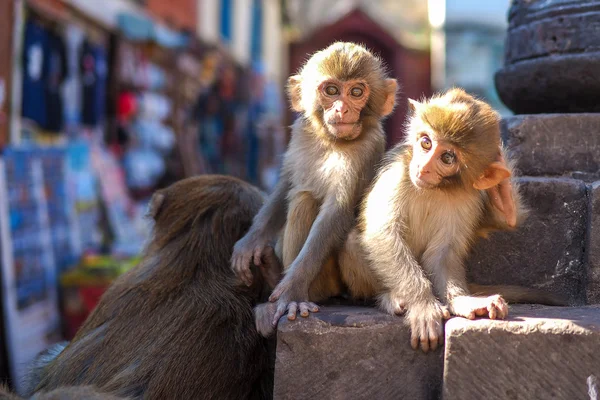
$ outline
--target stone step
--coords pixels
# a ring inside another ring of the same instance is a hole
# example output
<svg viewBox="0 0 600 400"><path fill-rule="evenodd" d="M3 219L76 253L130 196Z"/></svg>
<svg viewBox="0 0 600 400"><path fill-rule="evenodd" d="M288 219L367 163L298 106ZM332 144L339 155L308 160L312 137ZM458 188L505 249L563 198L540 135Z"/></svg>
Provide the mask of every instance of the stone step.
<svg viewBox="0 0 600 400"><path fill-rule="evenodd" d="M488 239L481 239L477 241L467 262L469 279L473 282L481 284L501 284L527 286L542 289L568 301L572 305L585 304L588 256L586 246L589 242L588 226L589 220L589 188L583 181L569 178L521 177L517 179L526 203L530 209L530 215L520 228L514 231L492 233ZM596 286L600 281L600 272L596 276ZM594 231L596 236L600 235L598 228ZM594 257L599 258L598 248ZM600 262L596 262L597 270L600 266ZM594 213L600 213L599 206ZM599 289L591 289L596 293Z"/></svg>
<svg viewBox="0 0 600 400"><path fill-rule="evenodd" d="M308 318L300 318L296 321L288 321L284 316L280 321L277 334L277 352L275 368L274 398L278 400L289 399L333 400L342 399L436 399L441 395L443 359L443 351L439 350L425 354L410 347L410 334L401 317L390 316L368 307L324 306L321 311Z"/></svg>
<svg viewBox="0 0 600 400"><path fill-rule="evenodd" d="M443 394L444 400L467 399L505 400L558 399L600 399L600 314L600 306L591 306L576 308L520 305L511 307L509 319L505 321L495 321L480 319L472 321L460 318L453 318L446 323L446 337Z"/></svg>
<svg viewBox="0 0 600 400"><path fill-rule="evenodd" d="M502 135L504 143L516 162L518 168L522 175L531 176L568 176L589 181L600 180L600 114L556 114L518 115L502 119Z"/></svg>
<svg viewBox="0 0 600 400"><path fill-rule="evenodd" d="M445 325L446 348L427 353L413 350L409 343L410 333L402 317L389 316L369 307L324 306L319 313L292 322L282 318L278 326L274 395L274 399L441 399L449 400L460 399L600 399L600 306L568 307L551 307L535 305L511 305L508 320L497 320L452 318ZM598 397L587 396L594 389Z"/></svg>
<svg viewBox="0 0 600 400"><path fill-rule="evenodd" d="M589 186L590 200L590 219L588 235L588 240L586 244L588 257L587 294L587 304L600 304L600 181Z"/></svg>

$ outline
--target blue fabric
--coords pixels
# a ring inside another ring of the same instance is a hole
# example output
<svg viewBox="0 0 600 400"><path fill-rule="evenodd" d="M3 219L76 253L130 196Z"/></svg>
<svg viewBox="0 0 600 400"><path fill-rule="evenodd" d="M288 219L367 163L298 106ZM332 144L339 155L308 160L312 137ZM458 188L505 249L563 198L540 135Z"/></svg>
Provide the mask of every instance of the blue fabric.
<svg viewBox="0 0 600 400"><path fill-rule="evenodd" d="M262 56L262 27L263 23L262 4L262 0L253 0L252 9L251 41L251 60L254 61L260 60Z"/></svg>
<svg viewBox="0 0 600 400"><path fill-rule="evenodd" d="M46 111L45 82L48 72L48 68L47 33L43 27L32 21L28 21L25 28L22 65L22 75L23 79L22 94L22 116L32 120L43 127L46 125Z"/></svg>
<svg viewBox="0 0 600 400"><path fill-rule="evenodd" d="M105 112L107 75L108 69L106 51L100 46L94 45L87 41L84 41L80 60L81 74L81 80L83 93L82 120L85 125L91 126L95 126L102 122Z"/></svg>
<svg viewBox="0 0 600 400"><path fill-rule="evenodd" d="M221 0L220 20L221 24L220 29L222 39L226 42L230 41L232 37L232 25L231 21L232 17L232 0Z"/></svg>

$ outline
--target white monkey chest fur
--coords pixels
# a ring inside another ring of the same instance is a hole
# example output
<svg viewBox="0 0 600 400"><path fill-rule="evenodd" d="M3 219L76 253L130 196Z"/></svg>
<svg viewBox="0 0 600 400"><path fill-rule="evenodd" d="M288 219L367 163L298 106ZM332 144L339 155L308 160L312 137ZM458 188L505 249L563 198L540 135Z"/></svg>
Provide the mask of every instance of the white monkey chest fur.
<svg viewBox="0 0 600 400"><path fill-rule="evenodd" d="M299 192L310 192L316 200L322 202L328 193L336 189L336 183L340 181L343 175L348 173L351 168L350 161L345 153L338 150L321 147L307 146L296 154L290 154L289 160L291 161L288 166L291 176L292 185L293 191L289 193L292 196Z"/></svg>
<svg viewBox="0 0 600 400"><path fill-rule="evenodd" d="M482 206L480 196L464 196L453 198L449 194L441 193L429 193L425 192L412 198L405 206L406 208L404 226L406 243L419 263L423 263L424 256L435 253L438 257L442 257L452 249L467 249L469 241L473 238L477 222L481 219Z"/></svg>

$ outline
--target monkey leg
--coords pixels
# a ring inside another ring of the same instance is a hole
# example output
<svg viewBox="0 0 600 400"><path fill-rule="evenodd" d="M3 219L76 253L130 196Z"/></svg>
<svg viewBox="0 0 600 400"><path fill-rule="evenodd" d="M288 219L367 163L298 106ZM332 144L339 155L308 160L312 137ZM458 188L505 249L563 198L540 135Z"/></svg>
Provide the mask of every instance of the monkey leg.
<svg viewBox="0 0 600 400"><path fill-rule="evenodd" d="M339 269L334 256L332 256L325 262L316 278L311 284L309 291L309 298L312 302L325 300L328 298L340 295L342 292L342 283Z"/></svg>
<svg viewBox="0 0 600 400"><path fill-rule="evenodd" d="M367 259L359 239L357 230L353 229L348 236L338 256L339 267L342 281L347 287L352 298L357 299L369 299L375 297L379 290L379 284L374 274L369 267Z"/></svg>
<svg viewBox="0 0 600 400"><path fill-rule="evenodd" d="M281 257L284 267L286 271L299 254L307 239L315 219L316 219L320 209L319 204L309 192L300 192L294 196L290 202L286 225L280 238L276 246L276 253ZM320 301L340 294L342 290L342 286L338 268L334 257L330 257L324 264L316 278L312 281L309 291L309 297L311 301Z"/></svg>
<svg viewBox="0 0 600 400"><path fill-rule="evenodd" d="M299 254L307 239L311 228L319 212L319 204L309 192L299 192L290 201L286 224L283 233L281 255L282 253L282 263L286 271Z"/></svg>

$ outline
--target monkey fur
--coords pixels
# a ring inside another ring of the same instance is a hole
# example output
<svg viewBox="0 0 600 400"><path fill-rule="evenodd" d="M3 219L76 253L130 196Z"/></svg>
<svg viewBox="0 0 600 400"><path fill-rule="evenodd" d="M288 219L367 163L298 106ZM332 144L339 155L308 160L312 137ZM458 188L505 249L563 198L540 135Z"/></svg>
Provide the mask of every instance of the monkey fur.
<svg viewBox="0 0 600 400"><path fill-rule="evenodd" d="M97 391L93 386L73 386L69 387L61 387L48 392L39 392L28 398L30 400L110 400L129 400L131 398L119 397ZM0 387L0 400L24 400L24 398L12 393L5 387Z"/></svg>
<svg viewBox="0 0 600 400"><path fill-rule="evenodd" d="M260 265L253 270L255 278L250 288L243 284L230 270L231 253L234 243L244 235L264 201L264 195L253 186L231 177L208 175L185 179L155 193L149 207L149 214L155 221L153 232L140 264L118 278L105 293L95 309L66 348L38 374L42 377L35 391L49 391L66 386L94 385L98 390L112 395L138 399L267 399L272 397L273 359L272 345L256 332L253 315L253 306L266 300L272 287L263 276L262 270L277 271L282 270L271 248L266 250Z"/></svg>
<svg viewBox="0 0 600 400"><path fill-rule="evenodd" d="M443 343L443 320L455 315L471 318L486 316L490 318L505 318L508 312L506 301L495 290L503 290L518 301L553 300L533 289L506 286L490 287L467 284L464 261L477 236L495 230L512 229L521 222L527 213L515 182L510 180L512 167L501 147L498 114L487 104L456 88L422 103L411 100L412 115L408 123L406 140L388 152L374 181L364 200L356 229L350 234L339 259L341 272L350 269L346 264L362 262L373 275L369 281L357 276L344 277L352 294L378 295L380 309L392 314L405 314L412 331L411 345L427 351ZM477 292L478 296L470 295L469 287Z"/></svg>
<svg viewBox="0 0 600 400"><path fill-rule="evenodd" d="M314 302L339 294L343 289L334 256L355 224L356 209L365 190L371 182L385 149L385 136L380 122L394 109L397 86L396 81L388 76L380 59L358 44L338 42L314 54L297 74L288 79L288 92L292 109L300 113L292 128L292 137L284 157L282 170L277 186L255 219L247 235L235 245L232 260L232 267L236 274L248 284L252 282L251 264L259 262L263 251L271 242L277 242L277 255L281 257L285 272L284 277L275 288L269 299L275 305L266 305L256 313L265 317L273 310L272 326L287 311L289 319L295 319L298 311L305 317L319 309ZM256 323L272 330L264 321Z"/></svg>

